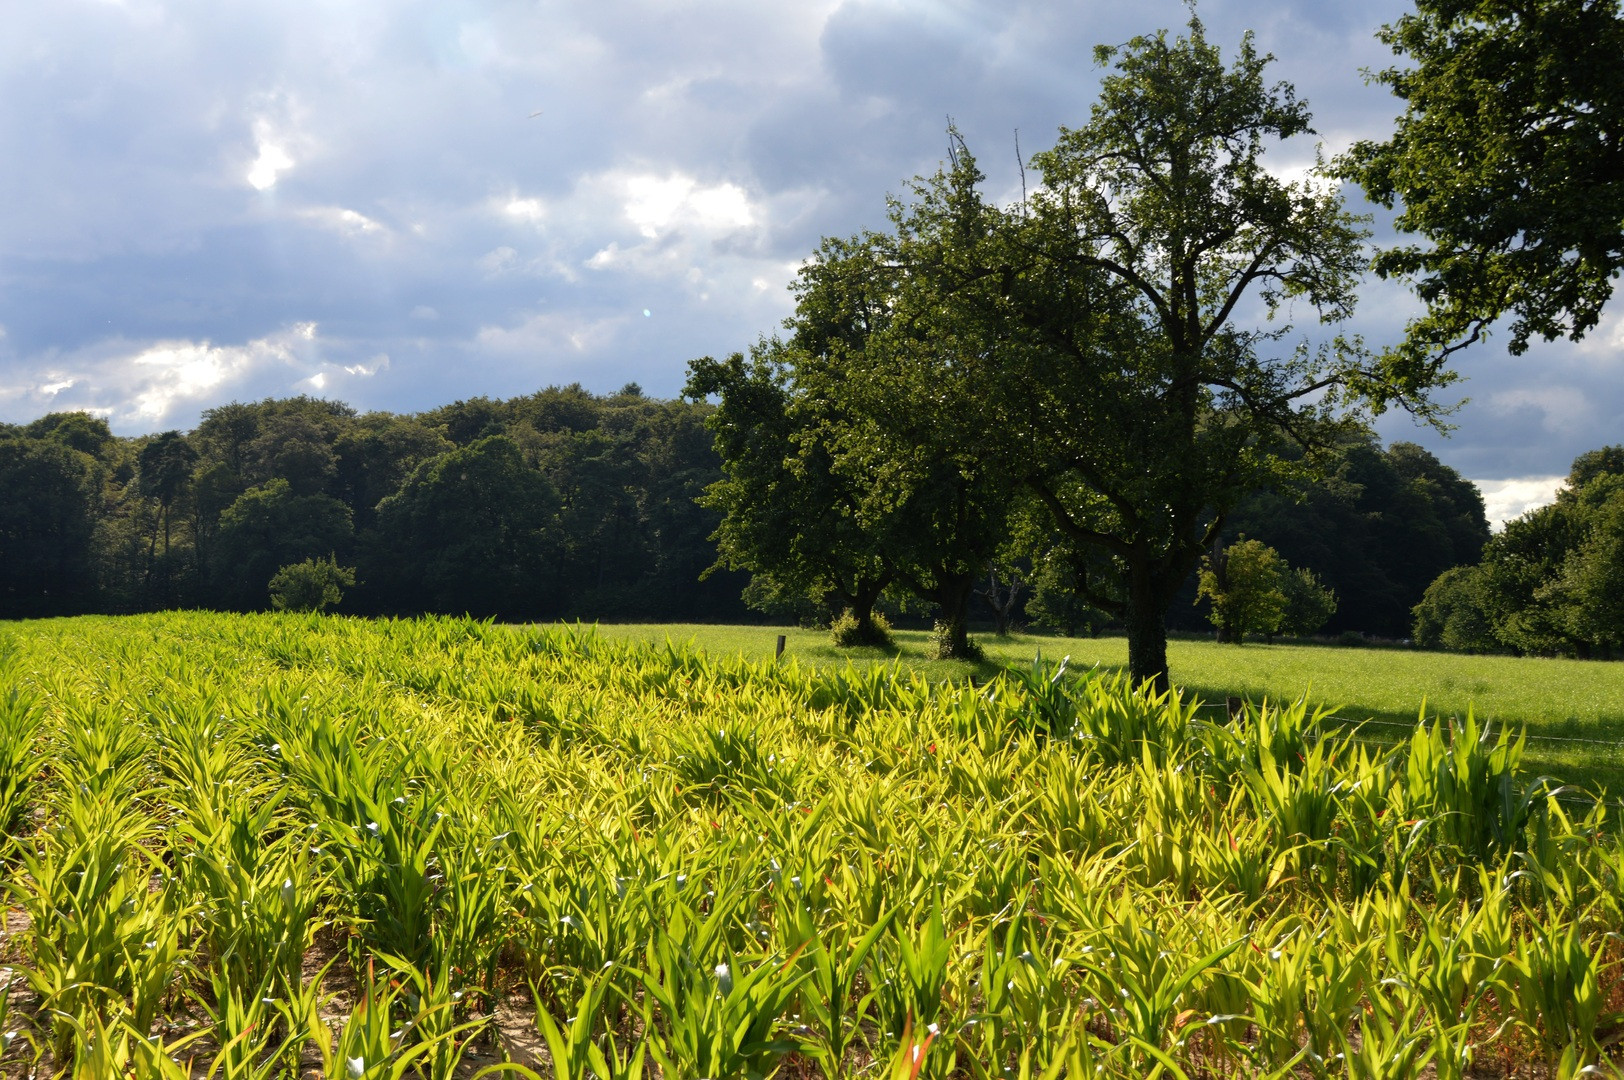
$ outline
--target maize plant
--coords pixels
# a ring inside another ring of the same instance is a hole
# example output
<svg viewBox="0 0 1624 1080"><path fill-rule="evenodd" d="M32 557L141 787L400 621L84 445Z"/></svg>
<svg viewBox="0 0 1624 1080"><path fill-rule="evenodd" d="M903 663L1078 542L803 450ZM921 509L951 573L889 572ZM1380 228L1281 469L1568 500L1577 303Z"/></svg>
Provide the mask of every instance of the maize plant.
<svg viewBox="0 0 1624 1080"><path fill-rule="evenodd" d="M472 1077L494 1073L565 1078L1186 1078L1563 1077L1619 1075L1624 1032L1624 844L1606 802L1521 771L1523 736L1497 726L1423 716L1411 738L1378 745L1308 701L1249 703L1216 721L1192 695L1133 687L1114 674L1042 661L972 683L935 683L897 662L827 670L611 641L588 627L508 627L462 618L361 621L315 615L166 614L10 626L0 649L0 865L8 919L0 943L0 1074L45 1077Z"/></svg>

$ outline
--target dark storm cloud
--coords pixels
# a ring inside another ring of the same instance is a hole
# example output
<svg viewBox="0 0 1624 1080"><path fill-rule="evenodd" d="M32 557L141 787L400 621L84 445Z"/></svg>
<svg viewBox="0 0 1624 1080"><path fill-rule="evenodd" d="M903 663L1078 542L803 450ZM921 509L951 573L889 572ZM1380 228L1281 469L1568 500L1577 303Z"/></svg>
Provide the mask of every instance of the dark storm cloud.
<svg viewBox="0 0 1624 1080"><path fill-rule="evenodd" d="M1084 124L1100 77L1091 48L1186 22L1182 3L1105 4L628 2L611 5L297 0L259 7L159 0L65 0L11 11L0 47L0 151L9 164L0 187L0 419L23 420L52 408L96 407L125 432L194 423L200 410L233 398L302 392L331 394L364 408L417 409L476 394L511 394L573 379L605 391L634 379L656 394L675 393L691 356L741 349L787 314L786 284L820 237L884 225L884 198L939 163L951 115L1002 198L1020 193L1014 131L1027 155L1052 143L1058 126ZM1619 437L1609 426L1621 407L1614 322L1584 347L1548 346L1513 361L1489 345L1467 353L1458 433L1446 443L1389 418L1384 433L1418 438L1475 477L1562 473L1575 452ZM1248 27L1311 106L1329 150L1387 131L1397 103L1358 74L1391 62L1372 31L1404 8L1285 0L1268 4L1203 3L1209 36L1230 49ZM1397 334L1413 304L1399 287L1374 283L1354 328L1377 345ZM1296 176L1314 160L1312 139L1273 155L1281 171Z"/></svg>

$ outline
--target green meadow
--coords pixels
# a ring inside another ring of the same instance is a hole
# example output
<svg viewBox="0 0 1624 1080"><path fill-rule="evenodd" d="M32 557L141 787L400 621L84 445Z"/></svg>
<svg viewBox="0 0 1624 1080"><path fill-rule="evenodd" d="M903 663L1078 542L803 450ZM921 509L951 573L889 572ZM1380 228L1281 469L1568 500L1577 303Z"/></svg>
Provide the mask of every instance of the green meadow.
<svg viewBox="0 0 1624 1080"><path fill-rule="evenodd" d="M1238 646L1198 640L1173 640L1168 647L1174 683L1214 707L1235 696L1252 701L1290 702L1303 697L1349 721L1366 723L1361 736L1380 742L1396 741L1422 716L1466 717L1468 711L1481 721L1527 728L1530 740L1524 768L1587 787L1603 785L1614 795L1624 793L1624 664L1505 656L1474 656L1404 649L1253 643ZM639 624L600 627L603 636L625 640L691 642L706 653L759 659L773 656L777 634L786 636L786 658L819 668L901 662L934 680L989 676L1002 666L1028 666L1040 653L1047 661L1069 657L1071 669L1126 670L1127 642L1121 637L1069 638L1024 634L978 637L988 656L984 664L926 660L927 631L897 631L899 652L893 656L876 649L836 649L824 632L794 628Z"/></svg>

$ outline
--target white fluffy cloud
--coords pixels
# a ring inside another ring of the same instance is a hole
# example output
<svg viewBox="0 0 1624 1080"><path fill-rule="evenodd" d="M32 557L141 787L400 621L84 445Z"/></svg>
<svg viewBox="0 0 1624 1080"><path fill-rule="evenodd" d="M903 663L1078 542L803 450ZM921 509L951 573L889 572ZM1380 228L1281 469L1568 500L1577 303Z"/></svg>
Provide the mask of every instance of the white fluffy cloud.
<svg viewBox="0 0 1624 1080"><path fill-rule="evenodd" d="M315 323L300 323L240 344L217 344L207 340L161 340L142 345L110 341L76 352L52 357L37 383L0 388L0 401L13 413L36 415L43 412L82 409L103 416L116 426L154 431L190 419L203 409L235 398L263 393L285 394L326 387L332 365L322 358L323 345ZM369 375L388 366L384 356L369 368L361 364L345 370L352 375Z"/></svg>
<svg viewBox="0 0 1624 1080"><path fill-rule="evenodd" d="M1507 522L1531 510L1554 503L1557 492L1565 483L1566 475L1475 481L1484 498L1487 518L1493 531L1500 531Z"/></svg>

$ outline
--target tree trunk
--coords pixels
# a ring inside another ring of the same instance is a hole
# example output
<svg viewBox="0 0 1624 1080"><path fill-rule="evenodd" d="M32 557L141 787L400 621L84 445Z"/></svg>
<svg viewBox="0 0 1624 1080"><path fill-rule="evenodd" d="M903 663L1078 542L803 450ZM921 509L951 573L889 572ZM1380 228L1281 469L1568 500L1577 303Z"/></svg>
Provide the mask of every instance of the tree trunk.
<svg viewBox="0 0 1624 1080"><path fill-rule="evenodd" d="M174 606L171 584L171 508L167 502L162 502L161 507L163 522L164 548L163 579L163 601L165 610L171 610Z"/></svg>
<svg viewBox="0 0 1624 1080"><path fill-rule="evenodd" d="M856 635L860 643L878 646L890 645L890 637L874 624L873 609L889 581L889 575L880 578L859 580L850 596L850 610L857 623Z"/></svg>
<svg viewBox="0 0 1624 1080"><path fill-rule="evenodd" d="M1166 692L1169 688L1167 657L1166 605L1159 575L1149 566L1131 566L1128 578L1129 592L1126 619L1128 634L1130 678L1136 686L1150 680L1158 693Z"/></svg>
<svg viewBox="0 0 1624 1080"><path fill-rule="evenodd" d="M145 607L151 603L153 591L152 579L156 560L156 554L159 529L156 521L154 523L143 575L141 604Z"/></svg>
<svg viewBox="0 0 1624 1080"><path fill-rule="evenodd" d="M994 616L996 636L1007 637L1020 592L1026 583L1017 571L1011 570L1009 574L1009 587L1001 592L998 567L994 565L988 568L988 578L986 591L981 594L992 611Z"/></svg>
<svg viewBox="0 0 1624 1080"><path fill-rule="evenodd" d="M980 659L980 650L969 641L967 623L969 606L975 579L969 572L938 575L937 601L940 611L937 622L934 659Z"/></svg>

